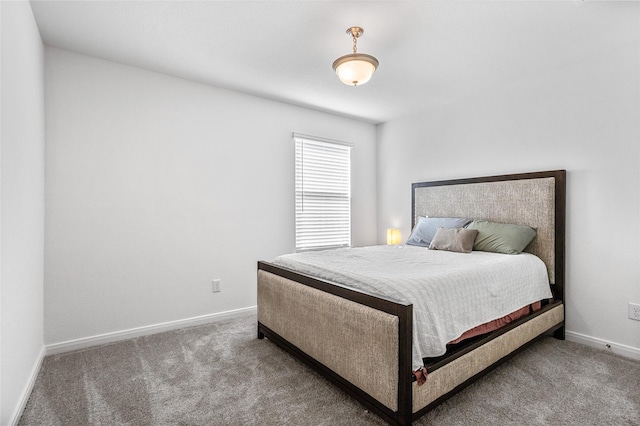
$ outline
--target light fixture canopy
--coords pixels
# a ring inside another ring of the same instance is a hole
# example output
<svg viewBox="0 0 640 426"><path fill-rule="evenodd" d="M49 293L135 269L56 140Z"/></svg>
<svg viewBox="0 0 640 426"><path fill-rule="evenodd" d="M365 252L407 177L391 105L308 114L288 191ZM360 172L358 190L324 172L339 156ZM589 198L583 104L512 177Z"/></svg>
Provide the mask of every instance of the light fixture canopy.
<svg viewBox="0 0 640 426"><path fill-rule="evenodd" d="M379 64L378 60L374 57L370 55L361 53L357 53L357 39L364 34L364 30L360 27L352 27L346 30L347 34L352 36L353 42L353 53L342 56L334 61L332 67L341 81L345 84L352 86L362 85L369 81Z"/></svg>

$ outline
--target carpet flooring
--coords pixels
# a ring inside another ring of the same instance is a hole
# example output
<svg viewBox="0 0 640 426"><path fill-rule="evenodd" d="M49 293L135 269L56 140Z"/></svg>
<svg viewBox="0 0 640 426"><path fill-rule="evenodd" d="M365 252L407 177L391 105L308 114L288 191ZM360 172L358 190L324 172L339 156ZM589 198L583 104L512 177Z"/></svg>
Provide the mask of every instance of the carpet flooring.
<svg viewBox="0 0 640 426"><path fill-rule="evenodd" d="M256 316L247 317L136 338L111 344L46 357L19 425L186 425L382 425L386 424L353 399L266 339L256 340ZM630 425L640 425L640 362L618 356L609 352L551 338L545 338L421 418L414 425Z"/></svg>

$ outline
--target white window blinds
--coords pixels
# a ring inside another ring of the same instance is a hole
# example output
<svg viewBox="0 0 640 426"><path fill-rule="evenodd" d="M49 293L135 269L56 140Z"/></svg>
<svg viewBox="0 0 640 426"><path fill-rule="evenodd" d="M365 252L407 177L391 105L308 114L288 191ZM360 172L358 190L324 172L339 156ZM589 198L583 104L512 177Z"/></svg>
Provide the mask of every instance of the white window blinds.
<svg viewBox="0 0 640 426"><path fill-rule="evenodd" d="M303 138L295 137L295 175L296 251L350 246L351 225L350 218L350 146Z"/></svg>

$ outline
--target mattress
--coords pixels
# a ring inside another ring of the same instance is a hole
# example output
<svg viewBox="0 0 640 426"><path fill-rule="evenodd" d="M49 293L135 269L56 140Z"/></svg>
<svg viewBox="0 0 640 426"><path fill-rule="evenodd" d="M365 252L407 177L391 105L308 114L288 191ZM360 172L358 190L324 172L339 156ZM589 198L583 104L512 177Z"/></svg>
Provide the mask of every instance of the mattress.
<svg viewBox="0 0 640 426"><path fill-rule="evenodd" d="M538 257L528 253L509 255L476 251L468 254L433 250L412 246L371 246L289 254L277 257L273 263L289 269L383 297L390 298L413 304L413 334L412 367L414 371L423 367L423 358L440 356L445 353L447 343L460 337L464 332L487 322L500 318L535 302L552 297L546 267Z"/></svg>

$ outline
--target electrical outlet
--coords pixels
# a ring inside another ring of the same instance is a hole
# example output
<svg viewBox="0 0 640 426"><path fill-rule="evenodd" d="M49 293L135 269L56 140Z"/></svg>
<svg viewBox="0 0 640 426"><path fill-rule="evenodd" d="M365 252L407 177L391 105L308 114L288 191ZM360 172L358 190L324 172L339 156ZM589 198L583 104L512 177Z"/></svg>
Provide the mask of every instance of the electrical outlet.
<svg viewBox="0 0 640 426"><path fill-rule="evenodd" d="M220 279L216 279L212 280L212 293L220 292L221 291L220 287L221 281Z"/></svg>
<svg viewBox="0 0 640 426"><path fill-rule="evenodd" d="M629 304L628 310L628 315L630 319L636 320L640 321L640 304L630 303Z"/></svg>

